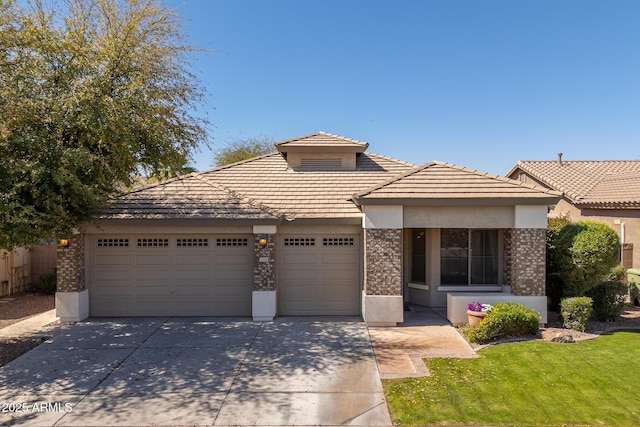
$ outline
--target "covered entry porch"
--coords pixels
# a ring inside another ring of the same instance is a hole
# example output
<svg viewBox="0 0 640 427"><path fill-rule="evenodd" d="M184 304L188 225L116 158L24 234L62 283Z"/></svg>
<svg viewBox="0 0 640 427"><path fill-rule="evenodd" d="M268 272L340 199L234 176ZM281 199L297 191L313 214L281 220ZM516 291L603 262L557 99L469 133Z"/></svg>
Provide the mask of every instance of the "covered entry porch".
<svg viewBox="0 0 640 427"><path fill-rule="evenodd" d="M546 322L545 269L546 231L548 206L558 200L558 193L508 179L440 162L433 162L417 168L397 179L353 196L363 213L365 274L363 296L363 315L368 324L393 325L404 321L403 307L407 303L446 308L449 321L455 324L463 323L458 313L466 313L466 304L475 300L488 303L505 298L522 302L540 312Z"/></svg>

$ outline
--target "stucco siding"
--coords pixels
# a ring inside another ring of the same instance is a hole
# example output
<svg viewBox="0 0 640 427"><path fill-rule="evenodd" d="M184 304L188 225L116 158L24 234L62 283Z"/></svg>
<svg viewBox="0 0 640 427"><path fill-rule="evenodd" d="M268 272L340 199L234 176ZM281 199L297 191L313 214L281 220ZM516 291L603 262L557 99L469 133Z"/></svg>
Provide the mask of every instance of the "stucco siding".
<svg viewBox="0 0 640 427"><path fill-rule="evenodd" d="M462 206L458 207L454 206L420 207L414 206L404 206L403 219L404 227L409 228L511 228L514 224L514 206L479 206L469 207Z"/></svg>

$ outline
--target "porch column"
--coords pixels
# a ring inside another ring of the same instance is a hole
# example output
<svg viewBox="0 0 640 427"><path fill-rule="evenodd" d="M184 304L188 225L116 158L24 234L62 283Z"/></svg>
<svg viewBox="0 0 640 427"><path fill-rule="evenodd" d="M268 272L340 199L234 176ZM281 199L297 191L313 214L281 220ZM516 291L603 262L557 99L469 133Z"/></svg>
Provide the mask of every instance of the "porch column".
<svg viewBox="0 0 640 427"><path fill-rule="evenodd" d="M371 326L394 326L403 321L402 272L402 206L365 206L363 223L364 229L364 262L365 266L362 311L364 320Z"/></svg>
<svg viewBox="0 0 640 427"><path fill-rule="evenodd" d="M88 291L85 284L85 275L84 254L85 250L84 239L84 235L77 234L72 236L67 240L68 244L64 246L58 243L57 250L57 291L55 297L56 315L62 323L77 322L85 319L89 317L89 298Z"/></svg>
<svg viewBox="0 0 640 427"><path fill-rule="evenodd" d="M254 238L254 252L255 256L254 267L254 288L252 294L252 315L254 321L272 321L275 317L277 312L276 297L276 236L277 226L263 225L263 226L253 226Z"/></svg>
<svg viewBox="0 0 640 427"><path fill-rule="evenodd" d="M546 261L546 233L545 229L535 228L515 228L509 233L511 238L510 247L510 276L508 281L511 287L512 294L520 296L546 296L546 279L545 275Z"/></svg>

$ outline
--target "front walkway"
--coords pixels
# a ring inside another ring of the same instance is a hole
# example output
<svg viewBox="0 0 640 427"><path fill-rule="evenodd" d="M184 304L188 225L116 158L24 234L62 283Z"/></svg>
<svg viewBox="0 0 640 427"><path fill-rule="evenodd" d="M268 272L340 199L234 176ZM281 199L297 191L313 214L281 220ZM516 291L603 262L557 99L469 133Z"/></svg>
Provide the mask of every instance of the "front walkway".
<svg viewBox="0 0 640 427"><path fill-rule="evenodd" d="M477 357L476 353L446 318L446 309L434 309L420 306L410 305L409 310L404 312L405 321L399 327L370 327L369 331L381 379L388 379L427 376L429 372L421 359L428 358L444 357L467 358Z"/></svg>

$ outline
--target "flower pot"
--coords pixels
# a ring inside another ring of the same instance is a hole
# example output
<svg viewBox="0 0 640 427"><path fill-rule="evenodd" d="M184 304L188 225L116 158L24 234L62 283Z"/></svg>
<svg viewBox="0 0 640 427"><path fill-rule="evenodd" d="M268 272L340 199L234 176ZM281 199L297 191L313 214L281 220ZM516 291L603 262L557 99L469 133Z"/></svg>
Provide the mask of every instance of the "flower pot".
<svg viewBox="0 0 640 427"><path fill-rule="evenodd" d="M468 318L468 322L470 326L474 326L480 323L484 318L487 314L487 312L486 312L467 310Z"/></svg>

